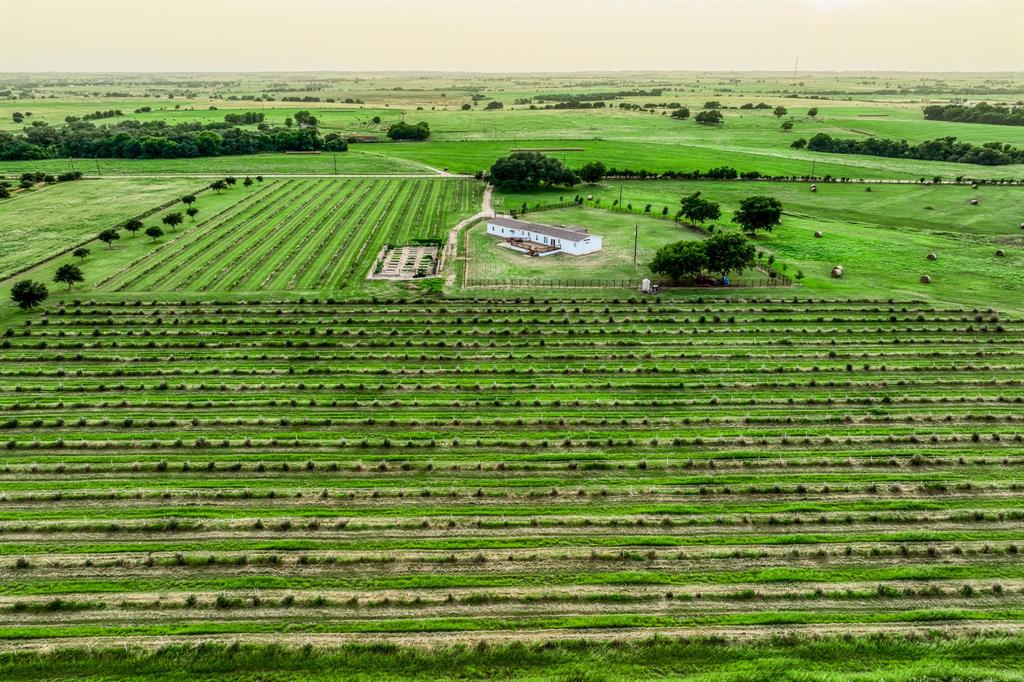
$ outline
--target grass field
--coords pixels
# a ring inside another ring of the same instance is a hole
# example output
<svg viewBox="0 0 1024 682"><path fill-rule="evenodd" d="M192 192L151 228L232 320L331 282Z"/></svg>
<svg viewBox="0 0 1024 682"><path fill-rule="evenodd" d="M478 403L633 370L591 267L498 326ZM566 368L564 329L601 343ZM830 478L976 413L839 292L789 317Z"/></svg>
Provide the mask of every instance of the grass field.
<svg viewBox="0 0 1024 682"><path fill-rule="evenodd" d="M17 193L10 199L0 202L0 281L8 279L13 273L27 266L51 257L96 236L101 230L118 226L128 219L202 188L203 182L180 179L144 180L136 179L131 181L112 180L64 183ZM105 247L97 241L89 247Z"/></svg>
<svg viewBox="0 0 1024 682"><path fill-rule="evenodd" d="M493 202L498 209L507 211L554 202L577 195L592 195L606 207L618 200L621 186L623 206L631 205L639 213L648 203L657 215L667 206L670 216L678 209L680 197L696 191L721 204L723 215L718 224L732 230L731 213L745 197L761 193L777 197L784 206L783 224L771 233L757 237L758 247L785 263L787 276L805 273L799 284L804 291L822 295L907 297L1024 310L1024 280L1019 274L1024 268L1024 231L1019 230L1020 206L1024 204L1024 188L914 185L870 185L829 184L819 184L816 194L800 183L732 182L634 181L576 188L573 192L558 191L496 194ZM613 212L611 222L631 224L634 217ZM839 281L829 276L833 265L844 265L844 276ZM526 216L542 221L550 215L547 211ZM933 279L930 285L920 284L920 276L927 274ZM935 253L939 260L927 261L928 253ZM822 239L814 238L815 231L823 231ZM1005 252L1004 258L995 255L1000 248Z"/></svg>
<svg viewBox="0 0 1024 682"><path fill-rule="evenodd" d="M49 284L51 297L38 310L0 309L0 679L519 680L565 682L656 680L1024 680L1024 276L1024 190L1019 186L871 183L732 182L634 181L493 196L493 208L542 223L583 225L605 239L599 254L532 258L500 248L481 223L451 235L454 225L486 208L483 181L444 175L479 171L514 149L538 147L576 167L589 160L655 171L733 167L766 173L902 180L1024 177L1024 169L811 153L788 146L797 136L888 137L918 141L944 136L1020 145L1020 127L924 122L920 107L961 97L1013 102L1020 74L567 74L0 74L0 131L116 107L129 119L192 123L220 122L227 112L262 111L274 126L304 109L319 117L321 132L380 136L397 120L430 122L428 143L354 143L349 152L175 159L76 159L75 169L105 177L30 190L0 202L0 289L25 276ZM756 243L796 284L782 289L670 289L652 298L618 286L553 289L543 281L638 279L660 245L701 235L658 216L694 190L721 204L723 231L743 197L769 193L784 204L783 224ZM441 277L401 282L366 280L382 247L418 239L441 239L446 265ZM137 214L167 232L158 240L123 232L111 248L92 240L82 282L69 289L51 282L65 250ZM617 106L681 101L695 112L709 99L723 103L726 124L712 128ZM265 177L251 186L199 192L196 217L171 230L161 222L181 197L227 175ZM545 93L607 93L643 88L663 94L610 96L604 110L543 110ZM70 170L67 160L0 162L0 175ZM731 108L759 101L788 107L792 133L769 111ZM533 211L537 204L571 202L576 194L598 198L579 207ZM524 287L472 286L473 279L525 280ZM608 210L618 196L637 213ZM284 95L337 102L283 103Z"/></svg>
<svg viewBox="0 0 1024 682"><path fill-rule="evenodd" d="M648 264L659 247L675 241L701 238L696 233L666 221L643 216L632 216L591 209L567 208L526 215L526 219L549 225L580 225L603 238L601 251L583 256L574 256L562 253L543 257L532 257L499 246L500 240L487 234L485 222L477 225L468 231L469 267L466 276L473 280L499 279L566 280L581 282L616 280L637 280L649 275ZM633 266L634 244L634 225L637 225L637 266Z"/></svg>
<svg viewBox="0 0 1024 682"><path fill-rule="evenodd" d="M0 482L0 608L18 615L0 626L0 639L38 644L273 634L282 641L365 635L443 642L453 636L556 632L571 636L610 630L689 633L776 632L804 628L904 631L930 625L1011 626L1024 615L1024 571L1019 560L1024 508L1019 506L1024 319L906 302L769 300L537 301L201 302L188 297L175 303L74 303L10 319L0 371L5 453Z"/></svg>

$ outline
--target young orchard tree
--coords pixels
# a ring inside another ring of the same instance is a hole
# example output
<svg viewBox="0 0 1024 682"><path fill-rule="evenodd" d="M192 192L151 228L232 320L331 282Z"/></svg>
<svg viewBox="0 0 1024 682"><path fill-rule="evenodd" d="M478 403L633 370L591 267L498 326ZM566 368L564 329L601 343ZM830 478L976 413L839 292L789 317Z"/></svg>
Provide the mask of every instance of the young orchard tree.
<svg viewBox="0 0 1024 682"><path fill-rule="evenodd" d="M108 245L108 247L112 248L112 243L120 238L119 233L113 229L105 229L99 234L97 238Z"/></svg>
<svg viewBox="0 0 1024 682"><path fill-rule="evenodd" d="M227 183L223 180L218 180L213 182L209 187L215 191L220 192L224 190L228 187Z"/></svg>
<svg viewBox="0 0 1024 682"><path fill-rule="evenodd" d="M88 248L82 247L78 247L73 252L73 256L77 257L82 260L89 256L91 252Z"/></svg>
<svg viewBox="0 0 1024 682"><path fill-rule="evenodd" d="M162 218L162 223L173 229L175 227L183 222L183 218L181 212L172 212Z"/></svg>
<svg viewBox="0 0 1024 682"><path fill-rule="evenodd" d="M197 199L196 199L195 195L190 194L182 197L180 201L186 205L186 206L190 206L195 203Z"/></svg>
<svg viewBox="0 0 1024 682"><path fill-rule="evenodd" d="M264 179L262 175L257 175L256 177L256 181L260 183L262 183Z"/></svg>
<svg viewBox="0 0 1024 682"><path fill-rule="evenodd" d="M717 220L721 214L719 204L702 197L699 191L681 198L681 203L680 214L693 224L699 223L703 225L703 223L709 220Z"/></svg>
<svg viewBox="0 0 1024 682"><path fill-rule="evenodd" d="M155 241L164 234L164 233L160 227L153 225L146 229L145 234L150 237Z"/></svg>
<svg viewBox="0 0 1024 682"><path fill-rule="evenodd" d="M237 180L234 176L228 176L224 178L224 182L229 186L233 186L236 184Z"/></svg>
<svg viewBox="0 0 1024 682"><path fill-rule="evenodd" d="M142 229L143 225L142 221L137 219L132 218L125 222L123 228L128 231L134 236L138 230Z"/></svg>
<svg viewBox="0 0 1024 682"><path fill-rule="evenodd" d="M78 265L71 263L64 263L57 269L53 278L53 282L67 284L69 289L76 283L84 281L84 276Z"/></svg>
<svg viewBox="0 0 1024 682"><path fill-rule="evenodd" d="M243 185L248 188L252 186L253 185L253 181L251 177L248 176L247 175L243 181Z"/></svg>
<svg viewBox="0 0 1024 682"><path fill-rule="evenodd" d="M781 223L782 206L780 201L772 197L759 195L746 198L741 201L739 209L734 212L733 222L739 225L747 233L752 236L758 231L772 231L773 227Z"/></svg>
<svg viewBox="0 0 1024 682"><path fill-rule="evenodd" d="M753 266L756 260L756 249L753 243L741 234L719 232L703 242L707 256L708 270L719 274L723 277L734 271L741 271Z"/></svg>
<svg viewBox="0 0 1024 682"><path fill-rule="evenodd" d="M198 214L199 210L196 206L190 206L186 211L187 215L194 221L196 215Z"/></svg>
<svg viewBox="0 0 1024 682"><path fill-rule="evenodd" d="M27 279L21 280L14 284L11 290L11 299L18 304L21 309L26 310L30 309L42 303L48 296L48 288L42 283Z"/></svg>

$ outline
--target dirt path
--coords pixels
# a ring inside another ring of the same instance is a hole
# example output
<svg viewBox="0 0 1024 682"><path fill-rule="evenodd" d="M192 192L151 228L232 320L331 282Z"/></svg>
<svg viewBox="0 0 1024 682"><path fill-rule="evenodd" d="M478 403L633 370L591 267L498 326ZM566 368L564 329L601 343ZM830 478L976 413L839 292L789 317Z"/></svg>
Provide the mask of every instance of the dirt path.
<svg viewBox="0 0 1024 682"><path fill-rule="evenodd" d="M456 274L456 262L460 260L457 254L458 238L463 230L481 220L495 216L491 203L493 187L488 184L484 191L481 210L472 216L460 222L449 231L444 253L444 265L452 264L445 278L445 286L450 287L455 284ZM464 253L461 260L465 260L466 256Z"/></svg>

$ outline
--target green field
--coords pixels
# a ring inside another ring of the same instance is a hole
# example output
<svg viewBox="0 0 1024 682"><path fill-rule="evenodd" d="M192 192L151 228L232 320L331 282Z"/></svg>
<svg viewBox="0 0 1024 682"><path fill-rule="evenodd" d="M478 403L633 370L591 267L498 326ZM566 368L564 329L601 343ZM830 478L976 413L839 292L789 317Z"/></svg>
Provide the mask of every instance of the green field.
<svg viewBox="0 0 1024 682"><path fill-rule="evenodd" d="M609 216L603 221L621 225L636 222L648 204L655 215L667 207L671 216L678 210L680 197L696 191L721 204L723 215L718 225L732 231L731 213L741 199L759 193L780 199L785 210L782 226L756 239L759 249L776 256L791 277L804 273L800 286L806 293L852 296L863 295L908 297L1021 310L1024 299L1024 232L1019 227L1024 189L1015 187L930 185L846 184L838 183L820 184L813 194L807 184L757 182L609 181L599 186L583 186L568 193L563 190L495 195L496 209L508 211L571 199L574 195L592 196L608 208L622 193L622 207L632 206L636 216L590 210L592 214ZM673 233L671 222L649 219L652 233ZM844 276L840 281L829 276L834 265L844 265ZM546 211L526 217L543 222L553 215ZM930 275L932 284L920 284L921 275ZM608 228L595 220L595 233ZM936 261L927 261L929 252L939 257ZM586 225L589 218L572 219ZM813 236L818 230L824 234L820 240ZM994 255L1002 248L1004 257Z"/></svg>
<svg viewBox="0 0 1024 682"><path fill-rule="evenodd" d="M916 142L943 136L1021 146L1021 127L924 121L921 106L964 99L1014 103L1019 74L790 73L376 74L2 74L0 132L118 107L132 120L212 124L231 112L260 111L274 127L305 109L319 118L320 132L379 136L342 153L73 160L87 180L35 186L0 202L0 540L0 679L474 680L605 682L635 680L1021 680L1024 592L1024 186L954 183L956 177L1024 179L1024 168L813 153L789 147L796 136L889 137ZM756 237L758 267L786 274L770 289L757 269L732 277L739 288L667 288L655 297L635 291L658 247L704 234L672 220L682 196L697 191L722 206L714 232L735 231L732 214L748 195L770 194L783 204L782 225ZM730 166L775 175L851 177L846 182L722 181L631 180L491 195L483 178L466 177L523 148L539 148L576 169L586 161L657 172ZM604 238L600 253L533 258L501 248L482 223L455 226L490 209L553 225L581 225ZM399 282L367 279L383 248L424 239L440 244L440 276ZM680 102L697 112L708 99L722 102L725 124L714 128L620 105ZM629 91L661 89L661 95L609 95L603 109L545 110L551 95ZM36 309L20 311L6 296L22 277L48 284L50 297ZM16 189L21 172L66 172L72 161L0 161L0 171ZM430 123L429 142L386 142L385 131L398 120ZM105 246L95 235L141 215L145 229ZM161 222L191 192L199 213L173 229ZM57 268L74 259L86 280L69 288L52 282ZM788 107L786 116L736 107L754 101ZM226 174L240 181L220 191L208 186ZM83 242L92 252L80 262L67 252ZM337 101L284 102L283 96Z"/></svg>
<svg viewBox="0 0 1024 682"><path fill-rule="evenodd" d="M582 257L562 253L541 257L533 257L499 246L500 240L487 234L485 222L475 226L468 231L468 268L464 277L471 280L507 280L511 279L550 280L570 280L574 282L629 280L635 282L650 274L647 266L657 249L668 243L688 239L700 239L699 235L671 222L643 216L631 216L592 209L568 208L527 215L526 219L544 224L585 226L589 231L602 237L602 250ZM633 266L634 244L634 224L637 228L637 266Z"/></svg>
<svg viewBox="0 0 1024 682"><path fill-rule="evenodd" d="M128 219L202 188L203 182L179 179L145 180L136 179L63 183L19 193L0 204L0 282L26 267L52 257L96 236L101 230L118 226ZM89 248L104 247L98 241Z"/></svg>

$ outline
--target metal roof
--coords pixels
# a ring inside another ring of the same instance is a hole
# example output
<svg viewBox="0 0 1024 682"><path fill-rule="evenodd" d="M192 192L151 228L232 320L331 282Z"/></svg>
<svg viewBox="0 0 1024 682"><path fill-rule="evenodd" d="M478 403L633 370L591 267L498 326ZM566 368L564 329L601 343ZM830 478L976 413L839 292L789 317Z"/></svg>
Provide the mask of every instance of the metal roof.
<svg viewBox="0 0 1024 682"><path fill-rule="evenodd" d="M497 226L525 230L568 241L577 242L592 236L586 229L577 227L558 227L533 223L504 217L496 217L488 220L488 224L492 224Z"/></svg>

